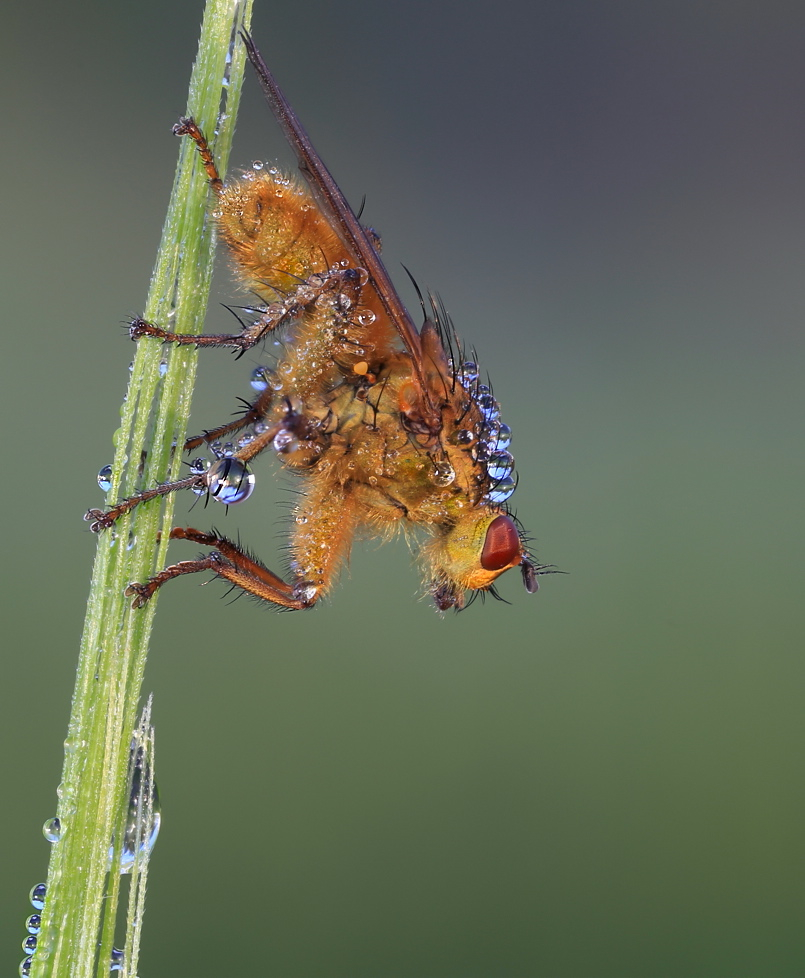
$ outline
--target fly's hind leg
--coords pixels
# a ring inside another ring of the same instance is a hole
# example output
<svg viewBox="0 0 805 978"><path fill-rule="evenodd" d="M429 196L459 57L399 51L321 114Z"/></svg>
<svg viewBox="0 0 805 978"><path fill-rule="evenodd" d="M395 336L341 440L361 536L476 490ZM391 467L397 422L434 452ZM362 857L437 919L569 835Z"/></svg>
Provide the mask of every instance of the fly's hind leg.
<svg viewBox="0 0 805 978"><path fill-rule="evenodd" d="M132 583L125 592L134 598L133 607L140 608L168 581L187 574L210 571L251 595L289 610L302 610L313 606L330 588L340 563L347 555L358 518L359 507L350 486L318 484L297 508L291 547L292 584L284 581L236 544L214 531L207 533L191 528L173 528L170 539L186 539L214 549L196 559L173 564L143 583Z"/></svg>
<svg viewBox="0 0 805 978"><path fill-rule="evenodd" d="M125 590L127 595L135 597L131 607L138 608L143 607L162 585L175 577L209 570L246 592L261 599L290 610L300 610L313 606L318 596L302 584L290 585L242 550L238 545L214 532L205 533L192 528L177 527L170 532L171 539L186 539L215 549L194 561L184 561L171 565L144 583L133 583Z"/></svg>

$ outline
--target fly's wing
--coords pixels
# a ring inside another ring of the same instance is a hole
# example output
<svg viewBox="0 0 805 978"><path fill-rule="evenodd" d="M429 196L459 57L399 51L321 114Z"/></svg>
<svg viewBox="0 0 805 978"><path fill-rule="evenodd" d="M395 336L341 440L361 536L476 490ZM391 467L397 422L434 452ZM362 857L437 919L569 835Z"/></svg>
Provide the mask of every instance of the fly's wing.
<svg viewBox="0 0 805 978"><path fill-rule="evenodd" d="M369 273L368 287L372 288L410 355L412 363L412 377L421 394L419 411L426 422L430 420L438 427L438 413L432 405L423 368L423 353L420 335L407 310L398 295L369 235L361 224L329 171L313 146L303 126L270 72L250 35L242 33L247 53L260 81L266 100L297 156L299 167L312 189L320 205L329 218L357 265Z"/></svg>

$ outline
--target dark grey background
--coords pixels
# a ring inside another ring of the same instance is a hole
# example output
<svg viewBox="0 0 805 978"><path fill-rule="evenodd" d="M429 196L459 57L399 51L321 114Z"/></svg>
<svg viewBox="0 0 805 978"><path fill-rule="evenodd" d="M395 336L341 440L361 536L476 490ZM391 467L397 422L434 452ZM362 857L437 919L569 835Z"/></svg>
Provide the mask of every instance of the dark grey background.
<svg viewBox="0 0 805 978"><path fill-rule="evenodd" d="M239 974L367 977L801 976L803 967L803 698L802 501L805 11L798 3L573 2L271 4L257 0L254 34L344 190L383 234L387 261L411 302L400 261L442 294L465 340L477 347L512 427L521 483L514 500L543 557L568 571L531 598L511 573L500 588L512 607L492 602L441 621L419 596L419 577L404 544L360 544L331 601L308 615L274 615L245 601L228 606L221 584L177 581L162 596L145 689L154 691L164 826L153 862L140 973L144 978ZM94 473L108 461L132 349L118 323L143 307L177 153L169 128L183 110L201 3L65 4L49 1L4 13L2 416L7 457L3 499L2 846L5 970L16 969L28 888L43 877L48 853L38 827L52 812L94 545L80 514L102 501ZM287 490L266 458L247 507L192 516L241 535L275 567ZM219 422L246 391L251 363L204 355L193 427ZM250 80L233 160L277 159L282 143ZM233 294L223 265L216 299ZM211 329L230 321L213 305Z"/></svg>

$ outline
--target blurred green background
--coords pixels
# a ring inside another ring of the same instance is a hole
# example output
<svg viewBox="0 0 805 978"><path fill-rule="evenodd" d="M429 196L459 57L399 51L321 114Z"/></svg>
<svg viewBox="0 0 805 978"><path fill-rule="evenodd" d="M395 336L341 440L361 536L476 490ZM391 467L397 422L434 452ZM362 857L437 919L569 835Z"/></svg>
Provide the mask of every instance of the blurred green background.
<svg viewBox="0 0 805 978"><path fill-rule="evenodd" d="M246 601L228 605L222 584L177 580L162 596L145 686L154 693L163 827L152 864L140 973L144 978L247 974L321 978L539 976L795 976L805 972L803 786L803 339L805 235L805 7L791 2L445 2L256 3L254 34L342 187L384 237L386 262L413 303L400 262L440 294L496 384L522 479L514 501L543 558L567 571L529 597L514 573L501 580L509 606L493 602L441 620L419 596L419 576L404 544L360 544L331 601L307 615L275 615ZM9 974L18 966L29 887L44 877L48 852L39 825L52 814L95 540L80 516L102 500L94 475L108 461L132 349L119 323L142 309L178 151L169 129L183 109L202 2L43 4L3 12L4 165L2 415L16 475L3 480L2 830L1 944ZM193 525L218 523L277 566L288 487L269 458L257 467L258 491L242 509L193 512ZM256 360L203 355L194 429L228 416ZM286 159L280 137L249 78L233 160ZM210 328L231 323L227 312L212 305ZM233 294L223 262L216 300Z"/></svg>

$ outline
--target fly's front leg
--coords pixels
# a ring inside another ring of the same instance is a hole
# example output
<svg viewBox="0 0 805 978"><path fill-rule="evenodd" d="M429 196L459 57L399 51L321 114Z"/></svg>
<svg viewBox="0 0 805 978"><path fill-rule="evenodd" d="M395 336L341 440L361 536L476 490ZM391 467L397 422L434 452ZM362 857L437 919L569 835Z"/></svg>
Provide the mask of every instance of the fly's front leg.
<svg viewBox="0 0 805 978"><path fill-rule="evenodd" d="M316 301L332 292L348 294L356 292L366 282L366 274L362 269L348 268L313 274L299 285L281 301L262 307L255 307L256 318L245 323L242 332L235 334L185 334L172 332L139 318L134 320L129 327L130 336L135 341L147 335L165 342L202 347L219 347L236 349L239 357L275 330L300 318Z"/></svg>

